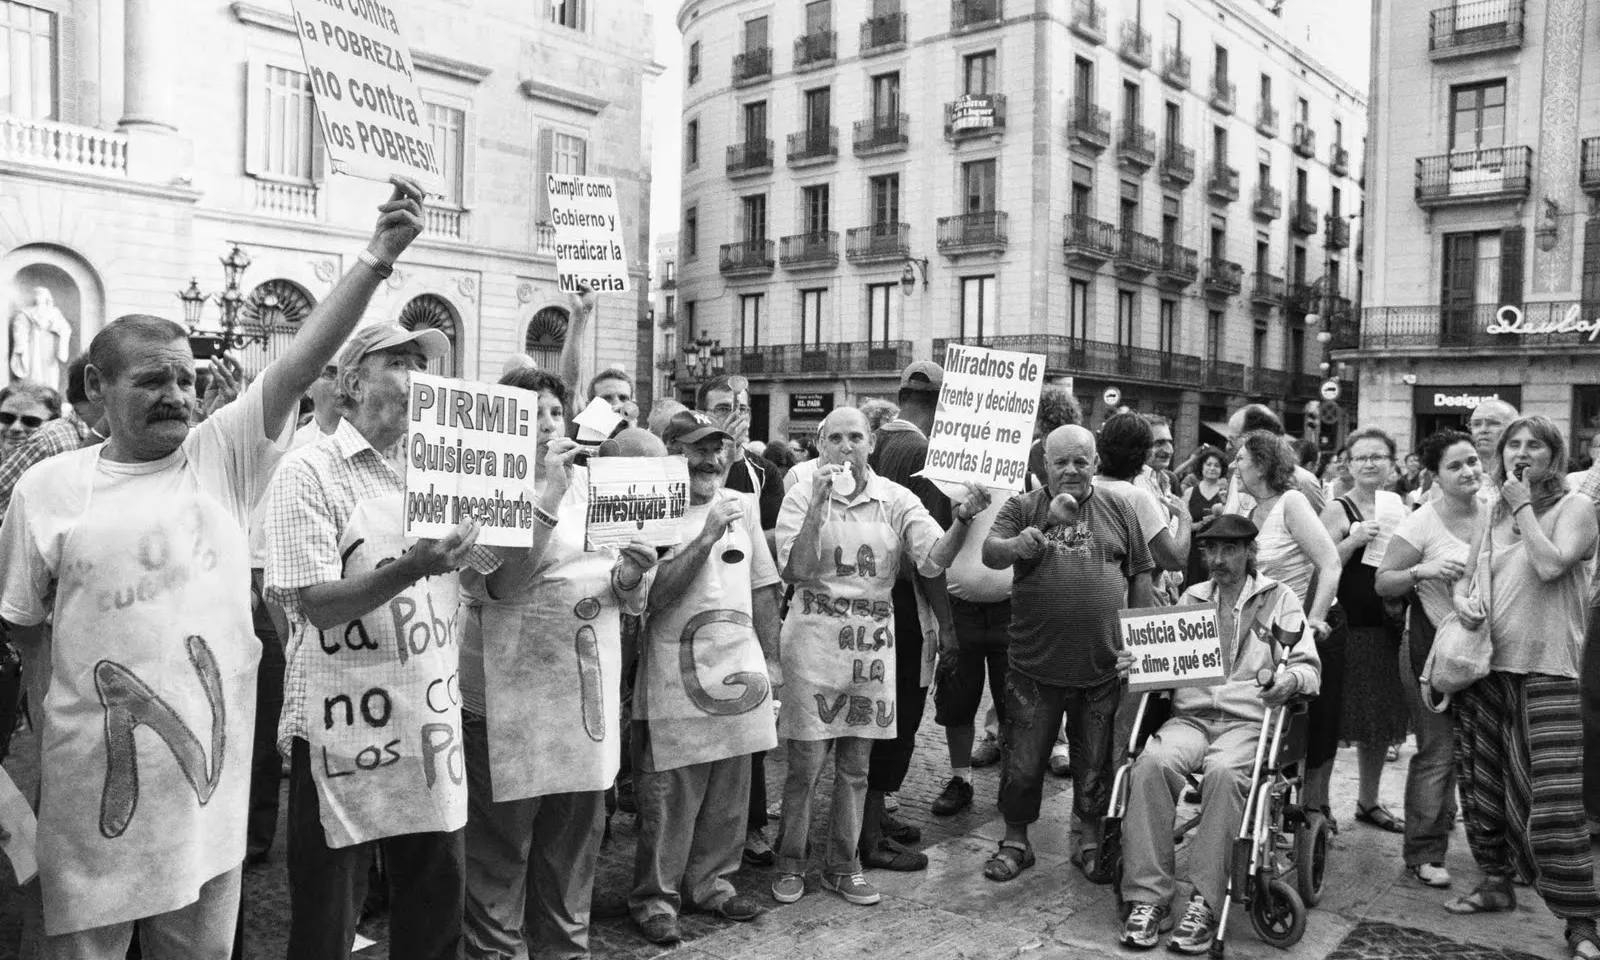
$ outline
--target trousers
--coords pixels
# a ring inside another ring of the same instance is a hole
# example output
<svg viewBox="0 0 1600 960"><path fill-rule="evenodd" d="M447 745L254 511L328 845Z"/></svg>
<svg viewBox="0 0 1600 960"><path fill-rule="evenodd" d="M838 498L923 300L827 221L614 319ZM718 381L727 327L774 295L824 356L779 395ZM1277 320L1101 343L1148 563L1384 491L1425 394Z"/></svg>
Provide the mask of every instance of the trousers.
<svg viewBox="0 0 1600 960"><path fill-rule="evenodd" d="M1108 809L1115 716L1124 685L1115 674L1097 685L1083 688L1060 687L1039 682L1013 669L1007 672L1003 726L1004 755L998 805L1008 825L1028 825L1038 820L1041 805L1043 779L1050 753L1065 717L1068 732L1075 815L1085 825L1096 826Z"/></svg>
<svg viewBox="0 0 1600 960"><path fill-rule="evenodd" d="M144 955L163 960L229 960L233 951L240 893L241 867L236 867L203 884L195 902L179 909L155 916L56 936L44 936L40 924L35 955L39 960L122 960L128 953L137 926L139 948ZM37 879L27 886L33 909L39 909L39 885Z"/></svg>
<svg viewBox="0 0 1600 960"><path fill-rule="evenodd" d="M925 710L927 690L920 682L923 640L913 581L897 580L892 590L895 625L896 696L895 711L896 734L893 739L873 740L868 775L868 789L889 793L896 792L901 788L915 750L917 733Z"/></svg>
<svg viewBox="0 0 1600 960"><path fill-rule="evenodd" d="M869 761L874 740L847 737L834 740L786 740L788 768L784 791L782 829L778 847L778 869L781 873L804 874L807 863L807 843L816 786L830 752L834 755L835 771L829 835L825 858L825 872L835 875L860 873L858 846L864 815Z"/></svg>

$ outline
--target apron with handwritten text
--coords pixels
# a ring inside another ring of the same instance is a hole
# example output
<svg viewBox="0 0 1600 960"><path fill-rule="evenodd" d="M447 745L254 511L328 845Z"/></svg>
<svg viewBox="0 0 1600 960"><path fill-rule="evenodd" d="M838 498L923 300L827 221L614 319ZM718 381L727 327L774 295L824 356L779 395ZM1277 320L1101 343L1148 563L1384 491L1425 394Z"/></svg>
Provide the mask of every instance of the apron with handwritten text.
<svg viewBox="0 0 1600 960"><path fill-rule="evenodd" d="M202 884L238 866L244 857L259 645L251 626L247 534L225 505L203 491L185 466L175 495L152 499L137 484L94 491L98 455L83 458L90 494L85 509L63 544L55 606L50 688L44 700L38 842L46 933L58 935L165 913L195 902Z"/></svg>
<svg viewBox="0 0 1600 960"><path fill-rule="evenodd" d="M383 838L415 833L456 831L466 824L467 794L462 747L456 624L460 579L453 573L417 581L364 617L305 637L301 656L327 659L307 671L306 706L311 769L318 793L321 821L330 848L336 849ZM395 493L359 501L339 538L344 579L356 578L400 557L411 546L404 534L403 494Z"/></svg>
<svg viewBox="0 0 1600 960"><path fill-rule="evenodd" d="M886 518L882 501L875 501L872 517L862 520L835 519L832 513L837 507L830 494L829 517L821 525L819 541L824 564L822 578L797 585L781 634L781 657L784 680L778 732L785 739L820 740L850 737L891 740L895 735L896 685L894 619L891 592L898 573L901 542Z"/></svg>

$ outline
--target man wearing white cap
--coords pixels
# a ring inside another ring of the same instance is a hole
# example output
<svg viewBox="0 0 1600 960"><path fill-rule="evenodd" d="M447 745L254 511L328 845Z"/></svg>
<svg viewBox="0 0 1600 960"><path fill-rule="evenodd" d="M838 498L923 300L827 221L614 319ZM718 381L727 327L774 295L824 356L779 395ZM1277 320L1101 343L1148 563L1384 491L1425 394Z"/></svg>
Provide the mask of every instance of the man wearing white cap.
<svg viewBox="0 0 1600 960"><path fill-rule="evenodd" d="M374 841L382 850L390 882L392 943L405 945L403 956L443 960L459 951L464 893L464 849L467 791L462 755L457 643L458 569L466 565L487 573L499 566L495 554L477 544L478 524L467 518L443 540L408 543L404 533L404 464L394 462L407 428L411 373L449 352L448 340L435 329L408 331L395 324L377 324L357 332L339 354L335 394L344 416L331 436L285 463L271 486L267 595L283 606L291 625L279 749L290 757L289 826L290 925L288 955L301 960L342 960L350 955L361 903L357 895Z"/></svg>

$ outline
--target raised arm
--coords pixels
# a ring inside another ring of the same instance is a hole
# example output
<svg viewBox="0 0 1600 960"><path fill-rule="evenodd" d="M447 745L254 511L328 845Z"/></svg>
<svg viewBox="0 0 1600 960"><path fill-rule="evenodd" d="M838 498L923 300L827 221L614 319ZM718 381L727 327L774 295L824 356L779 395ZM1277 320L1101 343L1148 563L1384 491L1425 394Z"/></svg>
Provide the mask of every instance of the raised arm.
<svg viewBox="0 0 1600 960"><path fill-rule="evenodd" d="M569 418L582 410L588 402L586 392L592 359L587 352L587 329L597 313L597 296L586 285L574 296L559 362L559 374L568 385L572 409L568 414Z"/></svg>

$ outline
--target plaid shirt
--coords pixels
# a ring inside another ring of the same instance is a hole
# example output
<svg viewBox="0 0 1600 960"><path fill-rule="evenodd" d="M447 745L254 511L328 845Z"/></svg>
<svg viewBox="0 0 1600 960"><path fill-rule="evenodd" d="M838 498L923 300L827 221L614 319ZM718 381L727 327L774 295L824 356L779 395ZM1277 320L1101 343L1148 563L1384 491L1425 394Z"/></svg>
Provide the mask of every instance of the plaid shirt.
<svg viewBox="0 0 1600 960"><path fill-rule="evenodd" d="M308 635L317 629L308 623L298 601L300 588L340 580L343 576L339 539L359 501L404 493L404 479L348 420L341 420L333 435L284 460L271 485L266 526L268 552L265 579L267 597L282 606L292 628L286 648L285 692L277 746L287 757L294 737L308 739L305 703L309 670L332 670L330 657L302 656ZM482 573L492 572L501 562L487 547L477 546L468 554L468 565ZM315 640L308 650L316 652Z"/></svg>
<svg viewBox="0 0 1600 960"><path fill-rule="evenodd" d="M77 421L73 418L63 416L45 424L18 446L0 465L0 518L8 511L13 490L17 482L30 467L48 458L86 446ZM101 438L91 432L88 436L95 442L101 442Z"/></svg>

